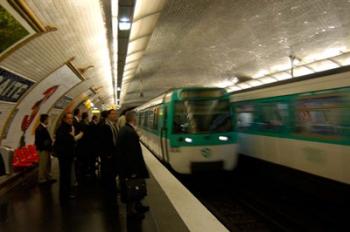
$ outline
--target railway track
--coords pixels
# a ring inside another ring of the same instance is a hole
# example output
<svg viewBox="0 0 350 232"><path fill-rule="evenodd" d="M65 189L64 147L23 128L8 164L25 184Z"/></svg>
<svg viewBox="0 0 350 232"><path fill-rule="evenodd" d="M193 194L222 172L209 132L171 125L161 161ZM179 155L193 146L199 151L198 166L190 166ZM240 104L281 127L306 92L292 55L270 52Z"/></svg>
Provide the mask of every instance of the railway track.
<svg viewBox="0 0 350 232"><path fill-rule="evenodd" d="M285 186L280 183L267 179L263 176L245 175L241 173L187 176L177 176L181 181L230 231L345 231L349 231L350 227L347 223L345 216L348 209L348 204L332 206L332 201L326 203L321 200L292 188Z"/></svg>

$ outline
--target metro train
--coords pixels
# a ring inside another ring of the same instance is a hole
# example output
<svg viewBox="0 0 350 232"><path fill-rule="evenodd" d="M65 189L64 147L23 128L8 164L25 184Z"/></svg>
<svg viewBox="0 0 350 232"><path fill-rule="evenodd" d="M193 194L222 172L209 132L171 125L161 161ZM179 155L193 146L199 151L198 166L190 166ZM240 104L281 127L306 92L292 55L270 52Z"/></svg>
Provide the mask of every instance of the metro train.
<svg viewBox="0 0 350 232"><path fill-rule="evenodd" d="M229 97L225 89L221 88L193 88L181 88L170 91L162 95L135 109L138 115L138 127L141 134L141 139L158 158L170 165L173 170L182 174L189 174L197 171L208 170L233 170L237 162L237 135L233 127L233 120Z"/></svg>
<svg viewBox="0 0 350 232"><path fill-rule="evenodd" d="M291 168L344 183L350 184L350 75L348 71L336 73L325 72L322 77L312 78L306 77L301 81L292 82L253 90L245 90L231 95L231 103L234 110L235 127L238 134L239 154L245 155Z"/></svg>

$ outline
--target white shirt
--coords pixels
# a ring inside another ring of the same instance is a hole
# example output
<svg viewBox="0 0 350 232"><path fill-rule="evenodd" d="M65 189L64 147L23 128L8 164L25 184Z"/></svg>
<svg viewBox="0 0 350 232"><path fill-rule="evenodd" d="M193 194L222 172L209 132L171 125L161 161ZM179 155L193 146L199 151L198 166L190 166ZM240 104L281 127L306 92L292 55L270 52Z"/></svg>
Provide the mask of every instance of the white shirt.
<svg viewBox="0 0 350 232"><path fill-rule="evenodd" d="M108 124L111 129L113 136L113 142L115 146L117 142L118 131L115 125L111 121L107 119L106 122L107 126Z"/></svg>
<svg viewBox="0 0 350 232"><path fill-rule="evenodd" d="M49 127L43 123L39 123L45 128Z"/></svg>

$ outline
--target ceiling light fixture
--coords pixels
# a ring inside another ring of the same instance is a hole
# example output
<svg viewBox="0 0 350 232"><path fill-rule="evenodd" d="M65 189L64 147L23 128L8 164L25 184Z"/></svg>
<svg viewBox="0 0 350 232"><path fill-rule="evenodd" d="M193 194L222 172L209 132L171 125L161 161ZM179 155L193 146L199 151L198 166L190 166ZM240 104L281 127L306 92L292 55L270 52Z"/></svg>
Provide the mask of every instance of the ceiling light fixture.
<svg viewBox="0 0 350 232"><path fill-rule="evenodd" d="M165 5L167 1L165 0L136 0L133 16L129 21L132 21L132 25L130 25L130 33L128 46L127 53L127 61L124 67L123 71L125 72L130 69L135 69L134 72L131 72L126 76L123 74L122 84L123 82L123 90L120 95L121 100L122 104L125 95L125 91L129 89L124 85L127 80L132 79L135 74L141 60L144 54L144 52L150 39L162 10ZM119 24L120 23L125 23L120 20ZM140 95L143 95L143 92L141 91Z"/></svg>
<svg viewBox="0 0 350 232"><path fill-rule="evenodd" d="M121 18L119 21L119 30L123 31L126 30L130 30L131 26L131 24L130 19L126 18Z"/></svg>
<svg viewBox="0 0 350 232"><path fill-rule="evenodd" d="M234 92L253 87L274 82L303 76L318 72L320 72L338 68L341 67L350 65L350 51L343 47L340 48L335 48L327 49L322 52L318 54L314 54L310 55L302 60L296 57L289 57L293 63L292 64L293 68L278 71L278 72L267 73L267 70L260 70L253 76L254 80L250 80L243 82L238 83L226 87L229 92ZM305 60L308 61L312 60L314 61L306 63ZM260 83L254 81L256 80L260 81ZM317 56L318 60L315 60ZM280 66L273 66L276 67Z"/></svg>

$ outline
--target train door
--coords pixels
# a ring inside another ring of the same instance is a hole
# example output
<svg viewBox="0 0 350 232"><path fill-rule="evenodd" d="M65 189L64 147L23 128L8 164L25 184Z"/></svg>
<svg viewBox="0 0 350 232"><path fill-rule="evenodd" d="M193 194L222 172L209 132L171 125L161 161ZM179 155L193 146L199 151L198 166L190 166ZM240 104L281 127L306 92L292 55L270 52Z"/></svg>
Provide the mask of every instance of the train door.
<svg viewBox="0 0 350 232"><path fill-rule="evenodd" d="M162 159L167 162L169 161L168 147L167 140L167 119L168 119L167 106L163 106L161 107L162 117L160 132L160 143L161 147Z"/></svg>

